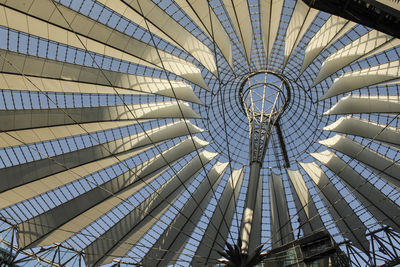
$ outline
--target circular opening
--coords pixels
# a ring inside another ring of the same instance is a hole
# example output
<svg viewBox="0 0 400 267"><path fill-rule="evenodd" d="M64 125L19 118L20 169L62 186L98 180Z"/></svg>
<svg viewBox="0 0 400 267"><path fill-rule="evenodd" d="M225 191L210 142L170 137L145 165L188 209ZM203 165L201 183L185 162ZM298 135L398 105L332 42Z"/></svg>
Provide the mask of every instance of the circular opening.
<svg viewBox="0 0 400 267"><path fill-rule="evenodd" d="M249 116L261 116L259 115L270 116L275 115L280 116L283 112L289 100L289 87L287 81L281 76L275 73L268 71L263 71L261 72L253 73L247 76L242 82L239 96L243 107L248 117Z"/></svg>

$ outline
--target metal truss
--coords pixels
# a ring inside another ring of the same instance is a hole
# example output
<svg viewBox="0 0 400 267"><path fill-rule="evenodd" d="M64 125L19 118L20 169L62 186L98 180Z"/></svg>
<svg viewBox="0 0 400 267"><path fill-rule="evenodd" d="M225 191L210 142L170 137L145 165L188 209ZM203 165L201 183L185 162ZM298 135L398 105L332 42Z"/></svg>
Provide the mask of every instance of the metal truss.
<svg viewBox="0 0 400 267"><path fill-rule="evenodd" d="M83 252L69 247L62 244L54 244L50 246L33 249L25 249L23 250L19 249L16 236L17 230L17 226L2 219L3 223L10 225L0 230L0 266L23 266L27 265L44 266L85 266L83 258Z"/></svg>
<svg viewBox="0 0 400 267"><path fill-rule="evenodd" d="M348 255L353 266L357 266L361 267L368 266L386 266L384 267L394 266L400 263L400 234L394 231L389 227L383 227L383 228L373 231L365 235L369 237L370 245L370 251L369 255L367 255L354 248L349 242L345 242L340 245L345 245L345 249Z"/></svg>

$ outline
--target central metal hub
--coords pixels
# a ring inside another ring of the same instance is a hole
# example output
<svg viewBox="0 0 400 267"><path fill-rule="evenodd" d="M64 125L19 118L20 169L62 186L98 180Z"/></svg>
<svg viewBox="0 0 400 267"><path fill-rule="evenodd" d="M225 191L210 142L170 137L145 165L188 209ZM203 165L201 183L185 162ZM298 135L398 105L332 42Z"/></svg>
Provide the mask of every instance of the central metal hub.
<svg viewBox="0 0 400 267"><path fill-rule="evenodd" d="M275 72L269 71L262 71L260 72L252 73L245 77L243 81L239 92L242 105L248 117L259 116L263 115L266 116L278 115L282 114L289 100L289 85L285 78Z"/></svg>
<svg viewBox="0 0 400 267"><path fill-rule="evenodd" d="M289 101L290 92L289 89L289 84L285 78L279 74L271 71L259 71L261 72L252 73L245 77L243 81L239 92L242 105L249 121L250 155L250 162L258 162L262 164L270 137L274 128L278 123L280 117L283 113Z"/></svg>

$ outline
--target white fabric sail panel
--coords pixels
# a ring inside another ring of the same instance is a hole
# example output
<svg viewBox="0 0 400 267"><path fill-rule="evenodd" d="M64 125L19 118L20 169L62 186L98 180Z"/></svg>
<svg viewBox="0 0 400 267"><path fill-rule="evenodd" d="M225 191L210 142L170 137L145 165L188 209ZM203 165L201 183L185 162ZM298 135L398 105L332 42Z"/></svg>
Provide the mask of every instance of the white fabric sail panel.
<svg viewBox="0 0 400 267"><path fill-rule="evenodd" d="M319 161L327 167L345 182L345 184L349 187L356 197L371 214L376 218L379 223L391 226L395 231L400 232L400 208L384 194L373 185L370 183L350 166L333 152L326 150L318 153L310 153L315 159Z"/></svg>
<svg viewBox="0 0 400 267"><path fill-rule="evenodd" d="M400 82L400 77L399 79L393 80L386 82L381 83L376 86L388 86L395 85L397 86Z"/></svg>
<svg viewBox="0 0 400 267"><path fill-rule="evenodd" d="M27 130L20 130L14 131L0 132L0 148L2 148L20 145L46 141L90 133L89 134L99 131L105 131L107 130L136 124L138 121L136 120L131 120L129 121L111 121L99 122L76 124L73 125L57 126L31 129ZM143 122L145 120L142 120L139 122Z"/></svg>
<svg viewBox="0 0 400 267"><path fill-rule="evenodd" d="M397 162L367 147L344 136L340 135L336 135L328 139L319 141L319 143L325 146L333 149L342 153L363 163L369 167L373 171L382 178L396 187L400 189L400 164Z"/></svg>
<svg viewBox="0 0 400 267"><path fill-rule="evenodd" d="M122 257L131 249L133 244L136 244L143 235L150 229L152 225L156 223L163 213L170 207L169 203L173 203L183 191L188 184L194 177L195 174L206 164L214 158L217 154L206 151L202 151L182 169L152 194L137 207L89 245L85 250L85 264L92 266L97 266L109 263L116 257Z"/></svg>
<svg viewBox="0 0 400 267"><path fill-rule="evenodd" d="M300 218L301 227L305 235L309 235L317 231L324 229L324 225L310 193L302 175L299 170L291 170L287 169L287 172L290 179L293 196L298 214Z"/></svg>
<svg viewBox="0 0 400 267"><path fill-rule="evenodd" d="M390 96L368 95L349 95L344 97L343 97L332 107L328 111L324 112L324 115L352 114L361 113L384 113L395 114L400 113L400 100L399 96Z"/></svg>
<svg viewBox="0 0 400 267"><path fill-rule="evenodd" d="M229 36L226 31L224 27L221 23L211 7L209 7L207 0L175 0L175 2L203 31L212 40L213 40L218 47L221 51L231 68L233 68L232 55L232 47Z"/></svg>
<svg viewBox="0 0 400 267"><path fill-rule="evenodd" d="M378 85L382 83L389 82L394 80L398 80L400 76L400 60L397 60L376 66L352 72L342 74L341 76L335 79L333 83L329 88L327 92L322 96L321 100L338 95L345 93L350 92L357 89L374 85Z"/></svg>
<svg viewBox="0 0 400 267"><path fill-rule="evenodd" d="M375 30L372 30L335 52L329 55L322 65L319 73L317 77L313 82L313 86L319 83L326 78L349 64L364 57L372 55L377 53L381 51L381 49L387 49L387 46L391 46L394 39L390 36Z"/></svg>
<svg viewBox="0 0 400 267"><path fill-rule="evenodd" d="M63 44L107 56L125 60L131 62L151 67L155 67L154 65L135 56L129 53L124 52L114 47L106 45L87 36L79 34L80 31L74 31L75 29L70 30L68 25L65 21L61 21L62 17L58 19L59 25L55 24L50 24L45 20L38 19L32 16L38 14L32 14L28 15L11 9L2 5L0 8L0 25L11 29L29 34ZM46 2L47 8L42 10L54 12L55 8L51 2ZM112 29L107 28L107 26L102 25L98 28L105 28L104 33L107 37L111 35ZM80 25L88 25L89 18L86 18L84 23ZM145 45L142 42L142 51ZM72 14L72 16L68 14L67 17L74 17ZM95 23L93 20L91 24ZM42 1L43 4L46 1Z"/></svg>
<svg viewBox="0 0 400 267"><path fill-rule="evenodd" d="M75 11L57 3L47 0L36 2L33 6L28 5L24 6L21 3L15 4L15 1L10 1L0 6L0 25L22 32L81 49L100 54L159 69L165 69L194 83L208 90L208 88L203 79L200 70L193 64L171 54L157 49L143 42L115 30ZM20 9L17 11L6 6ZM25 2L29 0L21 0L20 2ZM62 15L58 12L57 8L61 11Z"/></svg>
<svg viewBox="0 0 400 267"><path fill-rule="evenodd" d="M140 150L130 151L121 153L115 156L111 156L106 158L97 160L93 162L87 163L80 166L45 177L20 186L15 187L7 191L0 193L0 208L2 208L21 202L25 200L39 195L79 179L88 175L94 173L133 156L151 147L147 146Z"/></svg>
<svg viewBox="0 0 400 267"><path fill-rule="evenodd" d="M184 82L176 81L172 81L168 82L168 80L142 76L135 77L138 81L134 89L130 89L113 86L106 86L95 84L82 83L78 82L52 79L46 78L8 74L0 74L0 84L4 84L3 89L14 90L27 91L65 93L93 94L136 95L147 93L155 94L192 102L198 104L203 104L193 91L192 87ZM125 76L129 79L131 75L120 74L123 83Z"/></svg>
<svg viewBox="0 0 400 267"><path fill-rule="evenodd" d="M341 37L357 24L346 19L333 15L330 16L330 17L318 31L313 37L310 41L305 51L305 55L302 66L302 71L304 71L319 54L327 47Z"/></svg>
<svg viewBox="0 0 400 267"><path fill-rule="evenodd" d="M123 1L105 0L96 0L100 3L111 10L115 11L115 12L136 24L147 30L148 29L151 33L156 35L176 46L181 46L177 42L155 25L154 25L152 21L144 18L141 14L139 9L136 10Z"/></svg>
<svg viewBox="0 0 400 267"><path fill-rule="evenodd" d="M202 211L206 209L208 203L216 189L218 182L221 178L223 173L228 165L228 163L223 163L217 162L193 193L179 213L170 224L168 228L163 232L149 251L143 258L143 262L144 266L168 266L170 260L175 256L179 256L177 249L182 251L186 242L189 238L197 223L200 219L202 215Z"/></svg>
<svg viewBox="0 0 400 267"><path fill-rule="evenodd" d="M32 187L38 184L36 183L32 184L32 183L41 179L67 170L73 168L110 156L109 148L116 148L118 143L113 141L111 142L70 152L55 156L21 164L0 169L0 173L1 177L8 177L11 179L2 179L0 191L1 193L13 189L17 192L27 193L25 194L29 195L35 192L28 193L30 186L24 186L31 183ZM139 148L135 148L135 150L141 150L149 147L143 146ZM120 152L129 148L122 148ZM113 151L114 153L118 153L118 151Z"/></svg>
<svg viewBox="0 0 400 267"><path fill-rule="evenodd" d="M303 231L304 235L307 236L314 232L313 231L309 221L309 206L311 203L314 204L312 199L307 189L304 191L305 182L299 182L298 180L303 179L302 174L298 171L287 170L287 172L291 182L290 184L290 188L292 192L297 212L299 219L300 226ZM304 183L304 187L303 184Z"/></svg>
<svg viewBox="0 0 400 267"><path fill-rule="evenodd" d="M134 90L127 90L119 88L115 88L107 86L87 84L76 82L59 80L37 77L22 75L0 73L0 83L4 84L3 89L12 90L28 91L41 92L50 92L73 93L84 93L91 94L89 93L104 94L126 94L131 95L144 94Z"/></svg>
<svg viewBox="0 0 400 267"><path fill-rule="evenodd" d="M400 44L400 39L396 38L393 38L391 39L382 45L381 45L375 49L364 55L359 59L364 59L370 56L375 55L382 52L387 50L392 49L399 46Z"/></svg>
<svg viewBox="0 0 400 267"><path fill-rule="evenodd" d="M311 8L306 4L302 1L297 1L288 26L287 29L285 41L284 64L288 61L288 59L295 48L301 40L307 30L317 15L318 14L318 10Z"/></svg>
<svg viewBox="0 0 400 267"><path fill-rule="evenodd" d="M349 116L347 117L342 117L335 122L323 128L325 130L354 135L372 139L383 142L396 147L400 147L400 131L398 128L381 124L375 122L371 122L366 120Z"/></svg>
<svg viewBox="0 0 400 267"><path fill-rule="evenodd" d="M253 32L248 2L247 0L222 0L223 3L238 37L242 45L246 55L248 62L250 61L253 36Z"/></svg>
<svg viewBox="0 0 400 267"><path fill-rule="evenodd" d="M204 266L207 264L217 264L217 259L221 257L217 252L218 250L222 251L228 237L230 224L233 218L235 207L236 205L235 200L237 200L239 195L244 176L243 169L239 169L233 171L228 180L224 190L218 202L218 205L214 212L206 229L195 254L197 256L192 259L191 266Z"/></svg>
<svg viewBox="0 0 400 267"><path fill-rule="evenodd" d="M134 170L138 170L135 174L136 177L131 184L127 184L118 192L112 197L108 197L98 204L91 207L49 233L34 244L39 245L45 245L66 240L68 238L102 216L109 211L149 184L167 170L170 164L182 157L194 151L194 147L201 148L207 145L208 143L198 139L195 136L194 140L195 146L190 138L182 142L168 150L163 152L163 157L158 155L143 163L135 167Z"/></svg>
<svg viewBox="0 0 400 267"><path fill-rule="evenodd" d="M15 110L4 110L0 115L0 130L5 131L45 127L56 125L62 125L103 121L133 120L142 119L169 118L201 118L198 114L192 110L188 103L177 101L168 101L164 102L144 103L140 104L113 106L87 107L68 108L36 109L25 110L21 109Z"/></svg>
<svg viewBox="0 0 400 267"><path fill-rule="evenodd" d="M3 86L3 89L51 92L78 93L115 94L135 94L148 93L161 95L175 98L195 103L202 104L190 85L185 82L123 73L84 66L48 59L2 50L0 48L0 73L0 82Z"/></svg>
<svg viewBox="0 0 400 267"><path fill-rule="evenodd" d="M135 149L136 150L163 141L193 133L200 132L200 129L189 122L180 121L149 130L104 143L54 156L50 158L46 158L0 169L0 177L9 177L9 179L0 179L0 192L6 191L13 188L32 182L50 175L100 159L107 157L111 155Z"/></svg>
<svg viewBox="0 0 400 267"><path fill-rule="evenodd" d="M213 52L205 45L171 17L171 16L152 1L144 0L129 0L124 2L129 6L125 6L125 9L129 7L133 8L140 16L145 18L147 22L152 24L169 37L168 40L173 40L173 43L179 47L181 47L195 58L212 73L217 76L217 68L216 66ZM147 29L146 25L144 28Z"/></svg>
<svg viewBox="0 0 400 267"><path fill-rule="evenodd" d="M272 249L277 248L294 240L293 234L286 196L283 185L282 179L278 174L272 173L270 177L270 196L271 218L271 231Z"/></svg>
<svg viewBox="0 0 400 267"><path fill-rule="evenodd" d="M354 246L365 252L369 252L369 242L366 238L365 234L367 230L365 226L336 188L330 181L330 179L326 176L324 172L315 162L305 163L300 162L300 164L319 189L321 198L323 199L331 215L343 236L351 241Z"/></svg>
<svg viewBox="0 0 400 267"><path fill-rule="evenodd" d="M264 49L267 61L268 62L277 34L279 27L280 20L284 1L278 0L269 0L265 1L259 1L260 15L260 22L261 26Z"/></svg>
<svg viewBox="0 0 400 267"><path fill-rule="evenodd" d="M166 34L154 25L149 20L145 20L141 14L134 9L130 7L122 1L106 0L95 0L100 3L111 10L112 10L129 20L145 29L148 29L152 33L160 37L177 46L180 46Z"/></svg>
<svg viewBox="0 0 400 267"><path fill-rule="evenodd" d="M202 140L189 138L176 145L156 156L147 161L140 164L105 183L75 198L29 220L21 225L21 228L27 229L31 223L46 221L52 222L51 227L41 229L42 236L34 237L24 234L24 246L42 246L49 245L55 242L62 242L94 221L144 187L159 176L163 172L167 169L169 163L171 163L188 154L194 151L195 147L200 148L208 144ZM74 209L66 213L65 209Z"/></svg>

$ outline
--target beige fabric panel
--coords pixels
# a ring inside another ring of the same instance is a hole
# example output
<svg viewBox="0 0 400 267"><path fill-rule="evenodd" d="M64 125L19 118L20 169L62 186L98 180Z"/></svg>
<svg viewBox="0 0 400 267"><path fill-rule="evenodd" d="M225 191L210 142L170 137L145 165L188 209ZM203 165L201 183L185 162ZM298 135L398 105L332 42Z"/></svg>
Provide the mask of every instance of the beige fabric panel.
<svg viewBox="0 0 400 267"><path fill-rule="evenodd" d="M309 176L314 182L320 191L320 195L329 211L330 214L344 237L351 241L354 246L365 252L369 252L369 242L366 238L365 234L367 230L365 226L336 188L330 181L323 171L315 162L307 163L300 163L301 167L306 171Z"/></svg>
<svg viewBox="0 0 400 267"><path fill-rule="evenodd" d="M375 55L384 51L390 49L397 47L400 45L400 39L396 38L392 38L392 39L382 45L381 45L375 49L369 52L370 53L366 53L359 59L364 59L370 56Z"/></svg>
<svg viewBox="0 0 400 267"><path fill-rule="evenodd" d="M342 36L346 33L357 24L346 19L333 15L330 16L330 17L318 31L313 37L310 41L305 51L305 55L302 66L302 71L304 71L311 63L323 50Z"/></svg>
<svg viewBox="0 0 400 267"><path fill-rule="evenodd" d="M131 90L127 90L119 88L114 88L109 86L105 86L94 84L88 84L71 81L67 81L22 75L1 73L0 76L0 82L3 86L2 87L3 89L12 90L26 91L43 92L51 92L91 94L125 94L132 95L143 94L137 91Z"/></svg>
<svg viewBox="0 0 400 267"><path fill-rule="evenodd" d="M152 24L169 37L168 40L173 40L173 44L183 48L185 50L195 58L211 72L217 75L217 69L213 53L210 49L183 27L161 8L151 1L145 0L128 0L125 9L129 6L135 10L139 16L140 21L143 17L147 19L147 22ZM144 28L147 29L147 28L144 24ZM112 1L108 1L109 4ZM112 4L116 6L116 3Z"/></svg>
<svg viewBox="0 0 400 267"><path fill-rule="evenodd" d="M4 87L4 89L52 92L81 93L112 94L137 94L146 93L157 94L184 100L200 104L201 102L194 92L192 87L185 82L131 74L122 73L108 70L101 70L97 68L79 65L17 53L0 49L0 72L8 72L6 73L0 73L0 82ZM17 69L9 64L11 63L17 67ZM22 75L27 76L24 79Z"/></svg>
<svg viewBox="0 0 400 267"><path fill-rule="evenodd" d="M284 1L278 0L268 0L259 2L260 7L260 16L261 20L260 22L261 26L262 34L264 49L267 61L268 62L277 34L279 28L280 20L283 8Z"/></svg>
<svg viewBox="0 0 400 267"><path fill-rule="evenodd" d="M184 241L183 238L186 240L186 235L181 233L176 242L174 242L165 256L165 258L169 260L170 264L174 263L178 258L180 254L179 252L183 251L186 241ZM203 215L201 210L198 209L197 208L191 218L191 221L198 221L201 217ZM202 204L202 209L205 210L208 204L210 198L209 196L213 192L209 191L204 199L201 204ZM186 224L185 227L182 232L185 233L192 233L194 225L192 224ZM218 183L219 183L221 178L219 178L219 179L215 184L213 190L215 191Z"/></svg>
<svg viewBox="0 0 400 267"><path fill-rule="evenodd" d="M395 231L400 232L400 208L391 200L373 185L369 182L333 152L326 150L318 153L309 153L315 158L327 167L345 182L345 183L353 192L356 197L363 205L377 220L381 224L391 226Z"/></svg>
<svg viewBox="0 0 400 267"><path fill-rule="evenodd" d="M43 0L32 5L22 5L30 0L21 0L16 3L16 1L9 1L0 7L0 25L19 31L27 33L53 41L88 51L139 64L162 69L164 64L165 69L194 83L208 90L208 88L203 79L200 70L193 64L166 52L158 50L150 45L126 35L91 19L77 12L62 5L49 0ZM8 6L18 9L20 11L13 10L7 7ZM62 13L62 16L56 8L56 5Z"/></svg>
<svg viewBox="0 0 400 267"><path fill-rule="evenodd" d="M398 128L377 123L349 116L345 117L342 117L335 122L323 128L325 130L354 135L372 139L386 143L397 148L400 148L400 132Z"/></svg>
<svg viewBox="0 0 400 267"><path fill-rule="evenodd" d="M282 179L278 174L272 173L270 177L270 197L271 219L271 231L272 249L277 248L294 240L293 232L291 224L286 196L283 185Z"/></svg>
<svg viewBox="0 0 400 267"><path fill-rule="evenodd" d="M142 119L169 118L200 118L200 116L192 110L188 103L177 101L169 101L167 102L160 102L136 104L132 105L108 106L93 107L61 108L44 109L10 110L2 111L0 115L0 129L3 131L18 130L43 127L65 125L69 124L84 123L103 121L133 120Z"/></svg>
<svg viewBox="0 0 400 267"><path fill-rule="evenodd" d="M400 61L392 61L387 63L364 69L352 72L342 74L340 77L336 78L326 93L322 96L321 100L331 97L339 95L345 93L350 92L357 89L374 85L378 85L382 83L398 80L400 76Z"/></svg>
<svg viewBox="0 0 400 267"><path fill-rule="evenodd" d="M324 112L324 115L352 114L363 113L384 113L395 114L400 113L400 100L399 96L360 95L349 95L344 97L343 97L332 107L328 111Z"/></svg>
<svg viewBox="0 0 400 267"><path fill-rule="evenodd" d="M286 35L285 50L284 54L285 58L284 61L284 65L286 64L291 54L303 37L305 33L317 15L318 14L318 10L311 8L306 4L302 1L297 1L287 29Z"/></svg>
<svg viewBox="0 0 400 267"><path fill-rule="evenodd" d="M16 187L4 192L0 193L0 208L2 208L21 202L25 200L39 195L79 179L88 175L94 173L133 156L151 147L147 146L138 150L123 152L115 156L112 156L84 164L80 166L48 176L38 180Z"/></svg>
<svg viewBox="0 0 400 267"><path fill-rule="evenodd" d="M248 61L250 62L253 34L251 19L247 0L222 0L223 3L238 37L242 45Z"/></svg>
<svg viewBox="0 0 400 267"><path fill-rule="evenodd" d="M134 169L139 170L136 174L135 172L136 178L132 184L124 186L126 187L117 193L116 192L115 197L110 197L98 204L90 208L84 212L60 226L56 229L45 236L36 244L40 245L49 244L56 242L60 242L72 236L74 232L79 231L84 228L95 220L99 218L112 209L150 183L168 169L168 164L159 155L135 167ZM194 151L193 143L189 138L163 153L164 158L170 163L177 160L181 157ZM194 138L195 143L197 148L202 148L208 143Z"/></svg>
<svg viewBox="0 0 400 267"><path fill-rule="evenodd" d="M127 126L136 124L139 121L133 120L128 121L114 121L98 122L69 125L61 126L57 126L24 130L11 131L5 132L0 132L0 148L2 148L20 145L34 143L39 142L43 142L55 139L65 138L73 136L96 132L99 131L103 131L115 128ZM144 122L143 120L139 122Z"/></svg>
<svg viewBox="0 0 400 267"><path fill-rule="evenodd" d="M202 215L202 210L206 209L207 205L218 185L218 181L222 178L222 175L229 164L217 162L200 184L192 195L186 202L185 206L180 211L168 228L165 229L156 242L143 258L143 264L146 266L168 266L173 257L179 256L177 249L182 251L186 242L191 234Z"/></svg>
<svg viewBox="0 0 400 267"><path fill-rule="evenodd" d="M342 153L363 163L373 171L379 176L396 187L400 189L400 164L397 162L367 147L344 136L340 135L336 135L328 139L319 141L319 143Z"/></svg>
<svg viewBox="0 0 400 267"><path fill-rule="evenodd" d="M214 158L217 154L203 151L192 160L175 175L164 184L138 206L87 247L85 249L85 264L92 266L97 266L109 263L116 257L123 257L140 239L152 226L163 213L169 207L169 203L173 203L179 196L183 192L184 188L183 184L187 185L198 171L202 168L202 164L206 164Z"/></svg>
<svg viewBox="0 0 400 267"><path fill-rule="evenodd" d="M200 129L188 122L186 126L185 121L180 121L172 123L153 129L128 136L119 139L85 148L47 158L5 168L0 169L0 177L10 177L10 179L0 179L0 193L40 179L66 170L66 168L73 168L90 162L110 156L110 153L116 154L135 149L136 150L149 146L156 143L192 133L200 132Z"/></svg>
<svg viewBox="0 0 400 267"><path fill-rule="evenodd" d="M150 32L162 38L175 45L176 46L180 46L166 34L154 25L153 25L152 21L144 19L140 12L130 7L122 1L108 0L96 0L100 3L105 6L138 25L145 29L148 27Z"/></svg>
<svg viewBox="0 0 400 267"><path fill-rule="evenodd" d="M225 243L228 237L230 224L233 218L236 203L233 201L238 199L239 194L243 180L244 174L243 169L239 169L233 171L218 202L220 208L216 208L209 223L195 254L195 255L199 256L192 259L191 266L198 267L208 265L217 264L216 259L220 258L220 255L215 251L225 249L220 245ZM215 225L219 230L214 229ZM224 223L227 222L228 226ZM212 245L212 248L208 247Z"/></svg>
<svg viewBox="0 0 400 267"><path fill-rule="evenodd" d="M11 9L7 7L1 6L0 9L0 18L4 18L0 21L0 25L29 34L63 44L96 53L112 57L129 61L135 63L152 67L156 67L154 65L138 58L128 53L123 52L116 48L105 45L86 36L80 34L80 31L75 31L69 30L69 26L63 21L62 17L56 18L58 25L50 24L43 20L32 17L31 15L37 16L39 14L34 14L27 15ZM48 11L54 14L55 6L50 2L41 1L41 3L46 4L47 7L43 7L43 16L39 16L39 18L43 18ZM97 23L100 31L104 30L105 36L110 37L112 30L103 25ZM65 12L67 18L76 17L70 13L69 15L68 9L60 5L59 6L63 13ZM95 22L88 18L83 19L86 20L82 25L92 26ZM146 44L141 43L142 52L143 52ZM83 14L81 17L77 12L76 16L83 18ZM12 6L11 2L6 3ZM50 22L55 23L51 19Z"/></svg>
<svg viewBox="0 0 400 267"><path fill-rule="evenodd" d="M216 44L221 51L231 68L233 68L232 55L232 47L230 39L225 29L211 7L210 9L207 0L175 0L175 2L208 36L212 40L214 40Z"/></svg>
<svg viewBox="0 0 400 267"><path fill-rule="evenodd" d="M107 182L102 185L91 190L49 211L44 215L40 215L25 222L19 227L23 229L29 229L30 224L40 221L47 221L51 218L55 218L52 226L41 230L43 235L35 239L27 233L22 236L25 242L33 242L32 244L24 243L24 245L35 246L42 246L49 245L55 242L62 242L71 236L102 216L107 212L138 191L155 179L169 167L167 163L172 163L182 157L194 151L196 147L201 148L209 144L201 140L189 138L163 152L163 157L158 155L142 163ZM65 208L79 206L79 207L70 212L68 217L63 215ZM115 193L115 197L110 196Z"/></svg>
<svg viewBox="0 0 400 267"><path fill-rule="evenodd" d="M393 85L397 86L400 82L400 77L399 79L393 80L386 82L381 83L377 86L386 86L386 85L388 86Z"/></svg>
<svg viewBox="0 0 400 267"><path fill-rule="evenodd" d="M321 218L306 184L302 175L299 170L287 170L288 175L291 183L291 187L297 211L301 221L301 227L305 235L309 235L314 232L319 231L325 228Z"/></svg>
<svg viewBox="0 0 400 267"><path fill-rule="evenodd" d="M320 69L320 71L313 83L313 86L319 83L326 78L342 68L355 61L368 56L378 53L387 49L395 45L400 42L400 40L395 39L390 36L375 30L372 30L335 52L329 55L327 59L323 63Z"/></svg>
<svg viewBox="0 0 400 267"><path fill-rule="evenodd" d="M0 176L3 177L7 176L11 178L7 180L3 179L0 180L0 193L6 192L13 189L15 191L22 194L18 197L17 195L13 196L13 202L25 198L25 196L36 195L36 193L46 189L48 185L44 188L41 188L43 183L37 181L46 177L54 175L65 171L97 160L105 158L110 156L109 149L116 154L132 147L123 147L117 150L115 149L121 144L122 140L119 140L103 144L90 147L67 153L22 164L0 169ZM147 146L145 145L139 148L135 148L135 150L141 150ZM76 177L74 178L78 179L81 177ZM52 181L52 183L56 183L56 181ZM39 188L34 187L39 186Z"/></svg>
<svg viewBox="0 0 400 267"><path fill-rule="evenodd" d="M128 79L133 78L137 81L131 88L122 88L114 86L115 85L108 86L56 79L13 74L0 73L0 84L2 84L2 89L24 91L67 93L90 94L108 94L131 95L138 95L146 93L155 94L192 102L198 104L203 104L193 91L192 87L184 82L176 81L171 81L149 77L119 74L122 83Z"/></svg>

